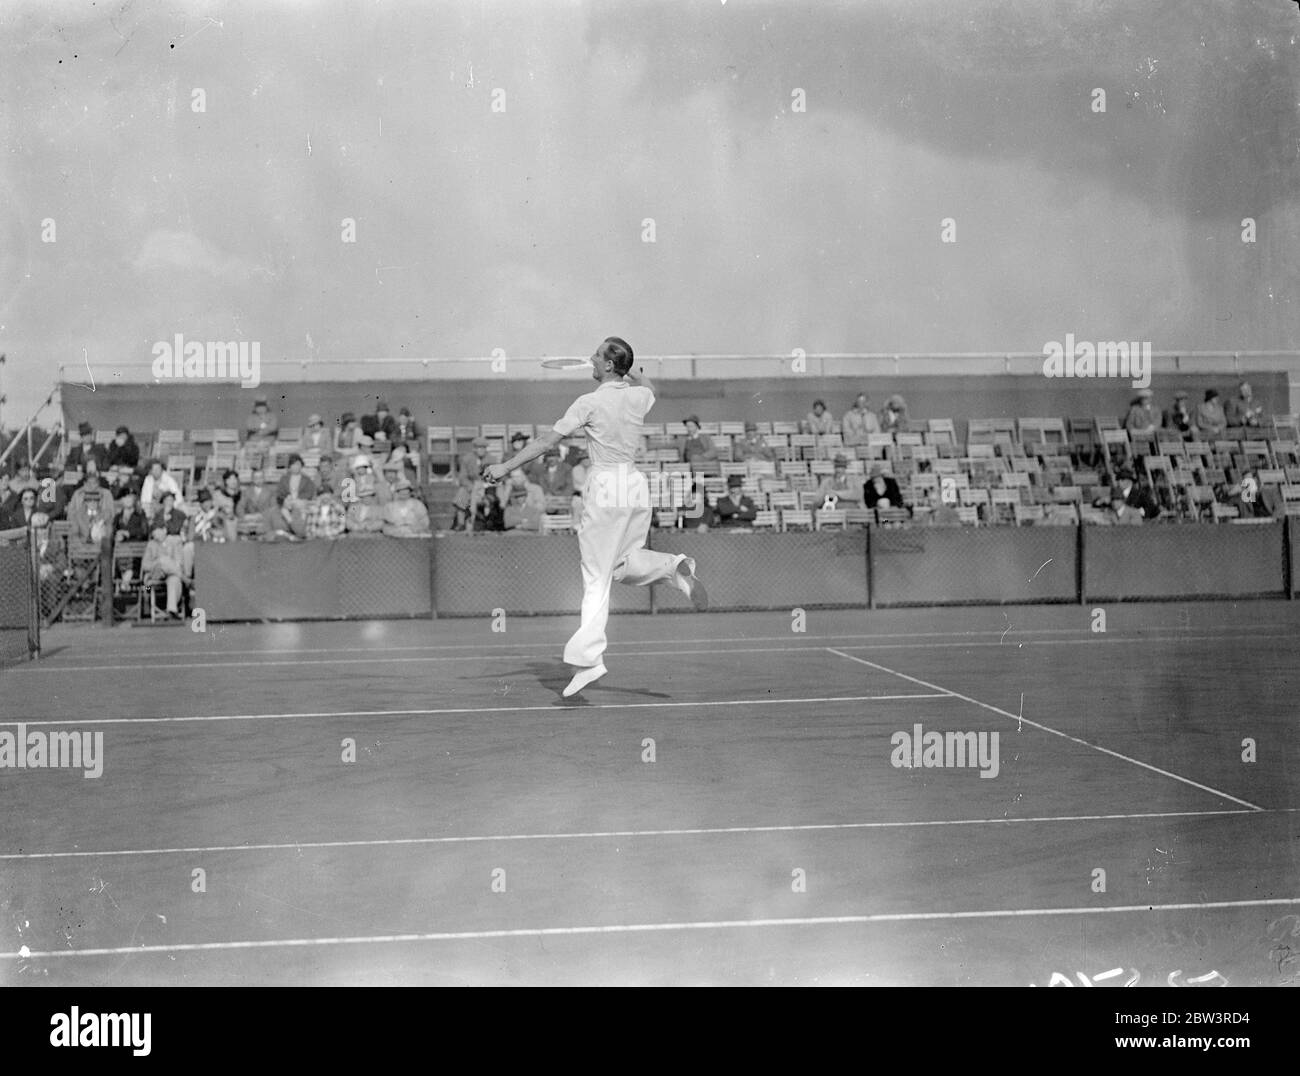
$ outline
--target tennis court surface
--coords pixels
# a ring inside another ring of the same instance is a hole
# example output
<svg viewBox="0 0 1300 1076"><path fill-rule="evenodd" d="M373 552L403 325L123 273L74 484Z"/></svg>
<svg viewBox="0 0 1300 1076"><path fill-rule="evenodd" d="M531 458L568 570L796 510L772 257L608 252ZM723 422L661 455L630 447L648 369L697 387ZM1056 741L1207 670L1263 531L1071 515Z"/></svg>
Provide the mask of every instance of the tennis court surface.
<svg viewBox="0 0 1300 1076"><path fill-rule="evenodd" d="M75 768L0 768L0 982L6 985L466 983L975 984L1278 984L1300 980L1300 735L1296 700L1300 606L1287 602L1107 605L1104 634L1087 606L809 612L799 633L789 612L613 617L607 677L573 701L558 696L569 675L558 654L577 618L470 619L121 629L53 628L42 661L0 672L4 732L103 734L99 777ZM896 766L918 729L944 734L929 766Z"/></svg>

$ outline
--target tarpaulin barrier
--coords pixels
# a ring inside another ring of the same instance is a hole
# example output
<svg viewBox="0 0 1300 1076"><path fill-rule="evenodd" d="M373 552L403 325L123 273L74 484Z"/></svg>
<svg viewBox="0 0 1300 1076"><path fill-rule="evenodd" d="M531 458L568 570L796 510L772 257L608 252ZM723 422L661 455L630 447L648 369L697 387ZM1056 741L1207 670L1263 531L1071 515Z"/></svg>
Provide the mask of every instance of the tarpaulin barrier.
<svg viewBox="0 0 1300 1076"><path fill-rule="evenodd" d="M1217 523L1148 524L1138 527L1085 526L1083 575L1085 596L1088 601L1282 596L1285 592L1284 574L1283 523L1273 520L1247 524Z"/></svg>
<svg viewBox="0 0 1300 1076"><path fill-rule="evenodd" d="M40 619L34 566L27 536L0 543L0 663L24 660L38 652L40 644Z"/></svg>
<svg viewBox="0 0 1300 1076"><path fill-rule="evenodd" d="M872 598L875 606L1065 602L1078 600L1077 528L1072 526L1030 526L1026 527L946 527L876 528L871 532L869 549Z"/></svg>
<svg viewBox="0 0 1300 1076"><path fill-rule="evenodd" d="M429 617L432 612L431 553L432 539L403 539L376 537L282 543L253 542L197 543L195 549L195 602L209 621L323 619L382 617Z"/></svg>
<svg viewBox="0 0 1300 1076"><path fill-rule="evenodd" d="M651 531L649 546L656 550L693 557L709 596L711 610L778 609L788 610L798 607L862 607L867 604L866 533L862 530L839 532L790 532L773 534L682 531L668 529ZM654 587L653 603L656 610L691 609L690 599L669 584Z"/></svg>
<svg viewBox="0 0 1300 1076"><path fill-rule="evenodd" d="M440 616L490 615L498 609L510 614L578 614L581 608L582 586L578 540L574 535L513 534L509 533L459 534L433 538L436 613ZM611 612L648 611L650 606L649 588L614 584L611 594Z"/></svg>

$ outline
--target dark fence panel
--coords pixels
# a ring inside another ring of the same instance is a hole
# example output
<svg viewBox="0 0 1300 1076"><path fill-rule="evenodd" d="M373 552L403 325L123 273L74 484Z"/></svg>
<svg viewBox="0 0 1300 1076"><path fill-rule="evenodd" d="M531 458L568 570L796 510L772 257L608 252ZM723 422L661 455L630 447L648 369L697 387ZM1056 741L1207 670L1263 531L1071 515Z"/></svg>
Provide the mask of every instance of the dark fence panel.
<svg viewBox="0 0 1300 1076"><path fill-rule="evenodd" d="M0 663L24 660L36 653L39 649L40 616L31 550L26 538L0 543Z"/></svg>
<svg viewBox="0 0 1300 1076"><path fill-rule="evenodd" d="M1060 602L1077 601L1077 531L1075 527L1032 526L993 528L972 527L946 528L874 529L871 535L871 574L875 606Z"/></svg>
<svg viewBox="0 0 1300 1076"><path fill-rule="evenodd" d="M656 550L684 554L696 559L697 571L707 588L711 610L769 609L791 609L797 607L866 606L867 600L865 531L767 534L661 530L652 532L649 545ZM653 598L656 610L690 609L690 600L670 584L656 585Z"/></svg>
<svg viewBox="0 0 1300 1076"><path fill-rule="evenodd" d="M1266 596L1284 595L1283 525L1277 521L1247 524L1218 523L1165 525L1155 524L1138 527L1087 527L1085 537L1085 592L1088 601Z"/></svg>

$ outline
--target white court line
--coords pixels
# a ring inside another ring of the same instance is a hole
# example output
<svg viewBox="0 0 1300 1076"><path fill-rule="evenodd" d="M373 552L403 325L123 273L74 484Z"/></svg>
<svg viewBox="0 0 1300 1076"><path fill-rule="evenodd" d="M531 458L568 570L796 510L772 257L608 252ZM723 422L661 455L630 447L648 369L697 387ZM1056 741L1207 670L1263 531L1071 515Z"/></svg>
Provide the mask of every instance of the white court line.
<svg viewBox="0 0 1300 1076"><path fill-rule="evenodd" d="M1263 807L1124 754L1098 745L957 692L949 692L953 697L996 713L1015 721L1052 734L1212 794L1256 811L1265 811ZM832 648L826 648L840 656L936 691L946 690L937 685Z"/></svg>
<svg viewBox="0 0 1300 1076"><path fill-rule="evenodd" d="M605 710L672 708L694 708L887 701L952 697L952 693L942 691L934 693L793 698L768 698L694 701L605 703L581 707L554 705L385 710L246 714L224 715L55 719L30 718L0 721L0 727L19 726L105 725L346 718L372 717L435 716L467 714L494 714L535 712L558 713L588 713Z"/></svg>
<svg viewBox="0 0 1300 1076"><path fill-rule="evenodd" d="M286 948L543 937L674 932L712 930L823 926L1030 917L1084 916L1276 906L1300 906L1300 897L1249 900L1143 905L873 914L823 917L627 924L380 935L184 943L30 952L0 952L0 959L45 959Z"/></svg>
<svg viewBox="0 0 1300 1076"><path fill-rule="evenodd" d="M386 650L376 651L363 658L294 658L265 661L220 661L166 662L166 669L281 667L309 665L383 665L392 664L515 660L536 659L538 654L500 652L486 645L473 655L385 656ZM1118 644L1139 641L1146 643L1217 641L1249 633L1218 633L1203 635L1152 636L1111 633L1096 635L1080 633L1081 637L1068 639L1036 639L989 642L979 641L842 645L844 650L919 650L989 648L1023 645L1033 646ZM709 657L731 654L805 652L820 652L830 649L814 638L800 644L775 647L729 647L711 650L690 646L681 649L661 650L632 649L616 652L611 648L609 653L617 657L648 657L652 656ZM96 671L138 670L140 663L87 665L57 665L47 661L15 667L14 672L57 674ZM554 647L554 643L536 644L514 644ZM153 662L155 655L141 655ZM981 635L997 635L1006 633L988 632ZM843 638L827 635L819 639Z"/></svg>
<svg viewBox="0 0 1300 1076"><path fill-rule="evenodd" d="M37 860L239 852L368 847L415 846L527 841L606 839L676 836L696 836L957 826L990 826L1024 824L1231 816L1256 816L1260 813L1282 813L1224 809L1196 811L941 820L811 824L518 834L474 835L446 837L370 839L235 845L55 852L0 853L0 861Z"/></svg>

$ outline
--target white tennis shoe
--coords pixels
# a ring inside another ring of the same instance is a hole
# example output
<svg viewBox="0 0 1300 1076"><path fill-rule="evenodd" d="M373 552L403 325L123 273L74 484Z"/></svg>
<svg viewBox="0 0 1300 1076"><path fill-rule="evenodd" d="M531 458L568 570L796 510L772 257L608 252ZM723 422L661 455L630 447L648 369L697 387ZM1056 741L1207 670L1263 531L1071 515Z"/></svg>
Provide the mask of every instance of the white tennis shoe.
<svg viewBox="0 0 1300 1076"><path fill-rule="evenodd" d="M563 691L563 697L570 697L577 693L606 674L607 670L603 663L593 666L579 669L574 675Z"/></svg>

